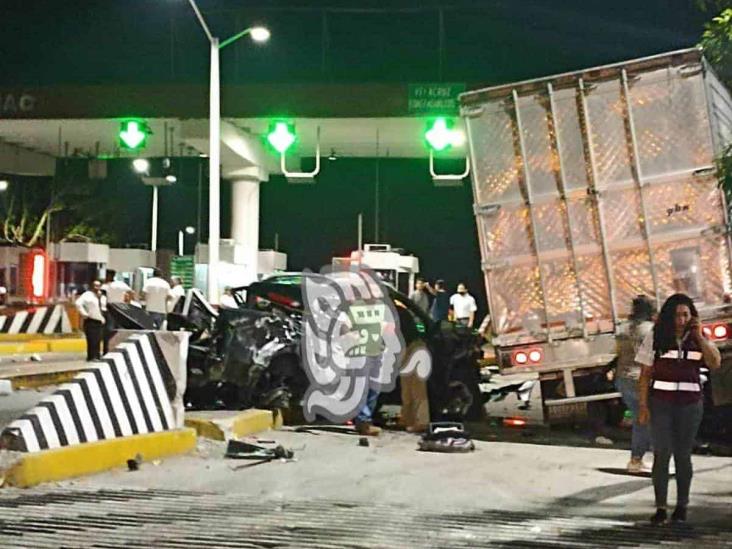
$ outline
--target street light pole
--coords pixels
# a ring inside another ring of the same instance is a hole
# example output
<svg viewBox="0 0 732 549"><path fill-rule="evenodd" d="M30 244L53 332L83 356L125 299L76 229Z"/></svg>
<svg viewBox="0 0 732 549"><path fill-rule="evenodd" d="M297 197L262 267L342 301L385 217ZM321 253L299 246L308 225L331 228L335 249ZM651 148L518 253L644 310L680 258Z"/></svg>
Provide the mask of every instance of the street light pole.
<svg viewBox="0 0 732 549"><path fill-rule="evenodd" d="M188 0L210 43L210 99L209 156L209 227L207 292L209 301L213 304L218 304L219 300L218 275L220 235L220 89L219 50L249 33L257 41L266 41L269 37L269 31L261 27L248 28L229 38L220 44L218 38L214 37L197 5L195 0Z"/></svg>
<svg viewBox="0 0 732 549"><path fill-rule="evenodd" d="M219 42L219 40L211 37L210 87L209 172L209 224L207 292L209 301L213 304L219 303L218 273L220 238L220 102Z"/></svg>

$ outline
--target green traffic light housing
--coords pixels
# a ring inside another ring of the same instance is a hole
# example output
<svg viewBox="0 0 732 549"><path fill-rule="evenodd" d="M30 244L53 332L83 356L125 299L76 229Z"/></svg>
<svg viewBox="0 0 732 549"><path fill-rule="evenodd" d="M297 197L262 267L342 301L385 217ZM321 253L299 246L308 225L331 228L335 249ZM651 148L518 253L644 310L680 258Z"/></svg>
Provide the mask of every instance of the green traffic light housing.
<svg viewBox="0 0 732 549"><path fill-rule="evenodd" d="M283 154L293 145L296 140L296 135L294 131L294 126L283 121L276 121L271 127L266 137L267 141L278 153Z"/></svg>
<svg viewBox="0 0 732 549"><path fill-rule="evenodd" d="M444 117L439 117L434 120L428 129L425 134L425 138L429 147L433 150L438 152L446 150L453 146L463 143L464 139L462 132L452 128L452 124Z"/></svg>
<svg viewBox="0 0 732 549"><path fill-rule="evenodd" d="M148 137L151 132L146 122L135 119L121 121L120 130L118 135L120 144L122 148L132 151L136 151L145 148Z"/></svg>

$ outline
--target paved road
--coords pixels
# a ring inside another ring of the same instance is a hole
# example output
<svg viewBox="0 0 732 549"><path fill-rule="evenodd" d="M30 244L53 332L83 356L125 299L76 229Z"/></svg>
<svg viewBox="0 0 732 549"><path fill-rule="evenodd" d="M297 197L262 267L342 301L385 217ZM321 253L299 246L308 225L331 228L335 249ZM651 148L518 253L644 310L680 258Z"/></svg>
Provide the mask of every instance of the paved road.
<svg viewBox="0 0 732 549"><path fill-rule="evenodd" d="M2 429L5 425L23 414L28 410L36 405L39 400L52 392L52 388L45 388L42 390L34 390L16 391L8 395L0 395L0 429Z"/></svg>
<svg viewBox="0 0 732 549"><path fill-rule="evenodd" d="M224 444L204 440L195 454L155 463L144 463L138 472L118 471L29 490L6 489L0 492L0 547L258 547L590 547L732 547L732 532L729 527L732 504L732 459L697 456L689 528L652 528L646 524L651 511L652 491L649 478L624 475L627 451L497 442L478 442L476 452L469 455L447 455L416 452L416 437L401 433L388 433L362 448L353 434L276 432L261 435L296 450L296 461L271 463L236 469L245 462L223 459Z"/></svg>

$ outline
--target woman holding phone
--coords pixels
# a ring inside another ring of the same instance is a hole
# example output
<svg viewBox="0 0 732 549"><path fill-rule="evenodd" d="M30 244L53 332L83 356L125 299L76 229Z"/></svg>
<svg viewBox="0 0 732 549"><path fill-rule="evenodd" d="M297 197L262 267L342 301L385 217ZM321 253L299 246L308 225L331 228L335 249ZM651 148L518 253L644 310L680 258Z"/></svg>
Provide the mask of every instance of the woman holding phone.
<svg viewBox="0 0 732 549"><path fill-rule="evenodd" d="M642 366L639 393L639 423L643 425L650 421L654 452L654 461L652 474L657 512L650 518L653 525L667 522L667 499L670 456L674 457L677 486L677 504L670 520L681 523L686 520L692 474L691 453L703 413L702 390L699 369L704 364L710 369L720 368L721 356L716 346L704 338L698 313L691 298L683 294L675 294L668 298L662 308L653 331L648 334L641 345L635 359Z"/></svg>

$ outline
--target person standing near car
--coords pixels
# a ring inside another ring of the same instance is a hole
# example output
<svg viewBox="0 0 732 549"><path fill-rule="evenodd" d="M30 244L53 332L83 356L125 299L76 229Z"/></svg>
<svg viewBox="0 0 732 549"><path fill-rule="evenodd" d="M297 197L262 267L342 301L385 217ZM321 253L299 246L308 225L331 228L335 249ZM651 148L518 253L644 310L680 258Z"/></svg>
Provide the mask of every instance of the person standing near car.
<svg viewBox="0 0 732 549"><path fill-rule="evenodd" d="M171 288L168 282L162 278L161 270L155 269L152 277L145 282L142 293L142 297L145 302L145 308L152 318L156 329L160 329L162 326L167 314L167 305L170 294Z"/></svg>
<svg viewBox="0 0 732 549"><path fill-rule="evenodd" d="M453 319L459 324L472 328L474 324L475 314L477 310L477 306L474 297L468 293L467 286L463 283L459 283L457 287L457 293L451 296L449 304L453 312Z"/></svg>
<svg viewBox="0 0 732 549"><path fill-rule="evenodd" d="M185 298L185 289L182 283L182 279L178 276L172 276L171 279L172 286L170 292L170 300L168 306L169 312L175 311L176 307L180 301L180 300Z"/></svg>
<svg viewBox="0 0 732 549"><path fill-rule="evenodd" d="M703 336L698 313L691 298L684 294L675 294L668 298L661 309L658 320L652 332L647 335L638 351L635 360L642 365L639 394L639 423L644 426L650 422L654 453L652 476L655 495L656 513L650 518L652 525L664 524L667 519L667 500L670 456L674 457L677 487L677 505L671 517L672 522L685 522L693 472L691 457L694 442L703 414L703 403L700 373L700 367L705 364L710 370L719 368L721 364L720 350Z"/></svg>
<svg viewBox="0 0 732 549"><path fill-rule="evenodd" d="M84 292L75 302L76 307L83 320L83 330L86 338L87 348L87 361L99 360L100 356L100 347L103 337L103 331L105 323L106 297L102 293L101 289L102 285L99 280L94 280L90 289Z"/></svg>
<svg viewBox="0 0 732 549"><path fill-rule="evenodd" d="M416 279L415 288L409 296L412 301L424 312L428 314L430 307L430 299L428 289L429 286L422 277Z"/></svg>
<svg viewBox="0 0 732 549"><path fill-rule="evenodd" d="M618 334L616 338L617 354L617 365L615 375L615 384L617 389L622 395L623 401L632 414L632 426L631 457L627 467L628 472L636 474L642 472L645 468L643 457L651 448L651 440L649 426L639 424L639 380L641 372L641 366L635 362L636 355L643 341L653 329L652 319L654 312L654 306L646 296L640 295L633 300L628 324L625 331Z"/></svg>
<svg viewBox="0 0 732 549"><path fill-rule="evenodd" d="M450 301L450 297L445 288L445 282L441 279L435 280L435 286L432 292L434 297L433 298L430 314L432 319L437 322L445 321L449 319Z"/></svg>

